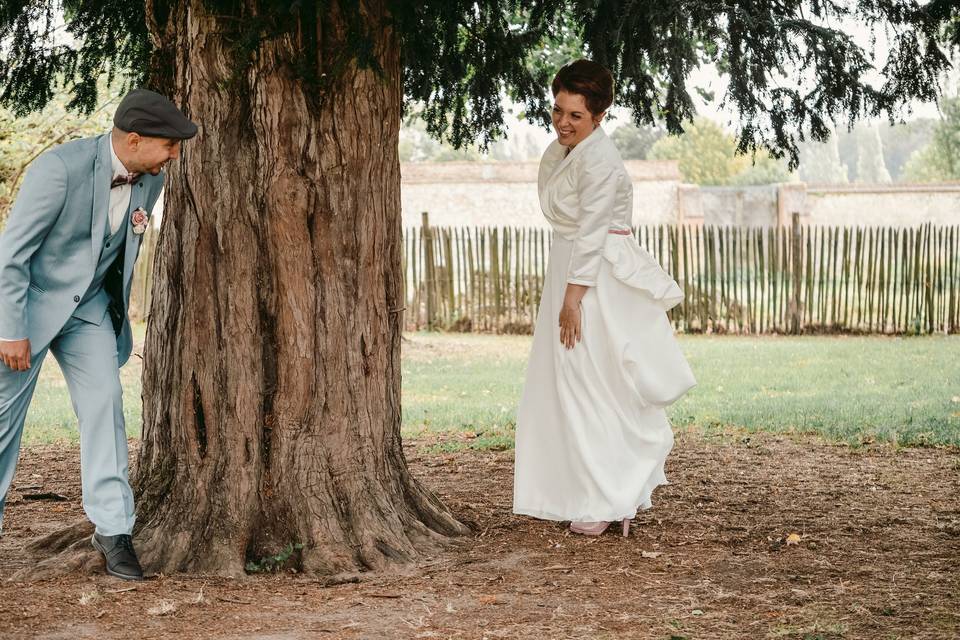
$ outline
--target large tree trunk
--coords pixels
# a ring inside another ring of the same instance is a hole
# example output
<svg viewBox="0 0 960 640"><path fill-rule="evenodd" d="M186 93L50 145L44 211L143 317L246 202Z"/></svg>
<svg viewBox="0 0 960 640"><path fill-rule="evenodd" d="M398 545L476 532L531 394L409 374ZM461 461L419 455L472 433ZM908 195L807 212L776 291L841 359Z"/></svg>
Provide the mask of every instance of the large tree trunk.
<svg viewBox="0 0 960 640"><path fill-rule="evenodd" d="M317 573L350 572L406 561L466 528L409 475L400 442L401 238L398 145L402 93L398 43L389 29L372 28L381 74L349 65L325 91L307 90L298 73L302 33L272 38L259 44L240 80L235 47L224 34L236 33L235 21L206 12L203 0L183 0L159 20L150 2L153 32L172 59L174 98L201 128L198 136L184 144L181 159L170 165L144 357L144 431L136 486L138 513L136 540L147 570L240 574L247 563L278 552L291 544L304 546L289 561L299 570ZM334 10L316 30L319 66L344 46L344 24ZM365 18L375 25L384 17L384 1L364 2Z"/></svg>

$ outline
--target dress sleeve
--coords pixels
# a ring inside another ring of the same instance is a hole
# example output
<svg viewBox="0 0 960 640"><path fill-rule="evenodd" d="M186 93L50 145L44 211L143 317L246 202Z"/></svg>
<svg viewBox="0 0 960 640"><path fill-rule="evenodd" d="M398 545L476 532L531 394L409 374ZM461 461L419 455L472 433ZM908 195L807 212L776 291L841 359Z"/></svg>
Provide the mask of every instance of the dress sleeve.
<svg viewBox="0 0 960 640"><path fill-rule="evenodd" d="M33 162L26 172L17 197L9 215L5 229L0 239L0 335L9 340L27 338L27 322L26 311L27 289L30 283L30 265L31 259L57 220L65 201L67 188L67 172L62 160L56 154L46 153Z"/></svg>
<svg viewBox="0 0 960 640"><path fill-rule="evenodd" d="M616 167L603 163L594 163L587 166L582 175L578 189L580 196L580 225L575 239L567 275L567 283L589 286L595 286L602 259L602 255L614 211L615 201L622 176Z"/></svg>

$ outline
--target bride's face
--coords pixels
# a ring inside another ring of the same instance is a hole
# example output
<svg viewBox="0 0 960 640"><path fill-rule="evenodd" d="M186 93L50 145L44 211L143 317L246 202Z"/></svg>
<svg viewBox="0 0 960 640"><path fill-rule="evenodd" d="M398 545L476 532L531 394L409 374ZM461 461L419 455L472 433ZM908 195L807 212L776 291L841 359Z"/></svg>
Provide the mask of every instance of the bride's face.
<svg viewBox="0 0 960 640"><path fill-rule="evenodd" d="M552 115L553 126L557 134L560 144L571 148L589 136L598 125L604 114L591 114L586 105L584 96L562 90L556 95Z"/></svg>

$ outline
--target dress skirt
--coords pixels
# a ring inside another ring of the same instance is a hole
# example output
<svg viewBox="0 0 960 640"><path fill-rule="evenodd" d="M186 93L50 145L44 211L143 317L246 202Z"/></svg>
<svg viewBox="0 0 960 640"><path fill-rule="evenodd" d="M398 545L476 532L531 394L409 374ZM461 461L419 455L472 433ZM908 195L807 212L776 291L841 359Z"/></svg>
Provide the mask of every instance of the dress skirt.
<svg viewBox="0 0 960 640"><path fill-rule="evenodd" d="M570 351L561 346L558 319L564 297L573 242L554 233L545 281L517 420L515 461L514 512L547 520L612 521L635 516L638 509L650 508L653 489L667 482L663 464L673 445L673 434L664 409L695 385L694 377L679 347L665 311L683 300L682 291L650 254L643 250L632 236L609 234L596 284L582 299L582 340Z"/></svg>

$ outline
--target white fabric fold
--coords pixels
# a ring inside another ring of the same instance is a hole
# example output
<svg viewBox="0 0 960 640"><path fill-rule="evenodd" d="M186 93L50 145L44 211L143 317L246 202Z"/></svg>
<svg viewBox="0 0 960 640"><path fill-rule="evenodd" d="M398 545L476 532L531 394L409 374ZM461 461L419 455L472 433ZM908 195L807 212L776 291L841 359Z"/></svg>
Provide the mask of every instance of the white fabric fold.
<svg viewBox="0 0 960 640"><path fill-rule="evenodd" d="M684 295L678 284L660 265L654 257L641 247L633 236L609 234L603 250L603 258L612 265L612 274L616 279L629 286L642 291L649 295L663 311L667 311L683 301Z"/></svg>

